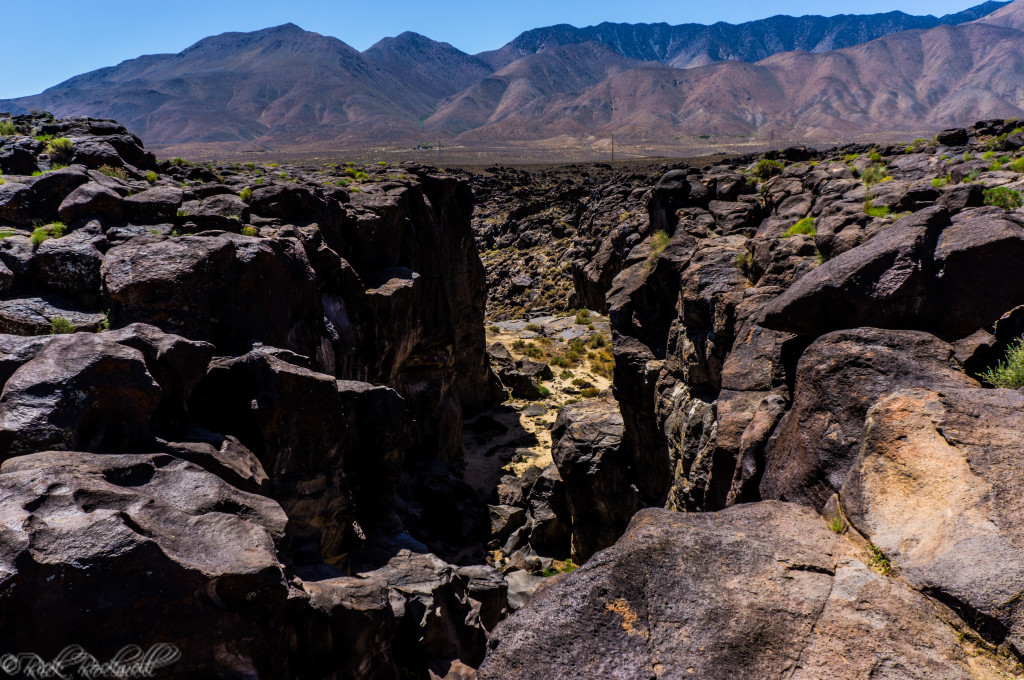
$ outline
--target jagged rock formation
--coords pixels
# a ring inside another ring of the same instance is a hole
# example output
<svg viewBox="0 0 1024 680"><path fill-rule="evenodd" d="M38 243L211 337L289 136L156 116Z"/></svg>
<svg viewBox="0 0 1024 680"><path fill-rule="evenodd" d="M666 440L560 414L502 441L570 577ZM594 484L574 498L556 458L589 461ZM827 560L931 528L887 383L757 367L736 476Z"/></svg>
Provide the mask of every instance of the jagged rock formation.
<svg viewBox="0 0 1024 680"><path fill-rule="evenodd" d="M174 644L183 655L175 674L262 677L441 677L481 663L486 631L504 614L506 586L495 570L479 564L463 570L443 559L486 538L486 507L464 492L457 477L463 414L481 410L493 398L483 342L483 273L471 232L472 197L465 179L420 167L376 168L350 195L337 169L326 191L321 177L264 183L266 169L159 164L125 129L109 121L15 117L20 136L2 138L0 196L0 256L5 272L0 314L0 379L0 515L5 548L0 551L0 600L5 650L53 656L72 642L105 659L126 645ZM61 135L69 150L31 135ZM29 609L33 620L14 624Z"/></svg>
<svg viewBox="0 0 1024 680"><path fill-rule="evenodd" d="M606 431L610 416L575 407L562 412L556 446L576 538L581 504L601 518L578 534L632 522L624 535L577 571L541 588L533 601L496 629L480 677L845 677L1019 677L1023 672L1017 606L1021 587L1013 467L1024 453L1019 436L1020 394L987 388L981 378L1021 333L1020 244L1024 243L1022 125L999 119L904 146L850 147L819 153L793 148L764 159L742 158L704 167L673 169L648 188L648 220L629 240L610 234L602 247L618 252L592 280L613 280L605 290L615 346L615 393L621 413L621 433ZM647 506L695 513L679 514L634 509ZM928 639L927 647L906 648L907 639Z"/></svg>

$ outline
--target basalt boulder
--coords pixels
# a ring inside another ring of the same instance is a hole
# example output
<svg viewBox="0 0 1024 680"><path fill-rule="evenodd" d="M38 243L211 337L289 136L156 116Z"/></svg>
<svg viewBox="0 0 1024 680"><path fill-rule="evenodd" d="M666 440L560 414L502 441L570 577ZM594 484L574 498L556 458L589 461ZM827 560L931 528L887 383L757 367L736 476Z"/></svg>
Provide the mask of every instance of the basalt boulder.
<svg viewBox="0 0 1024 680"><path fill-rule="evenodd" d="M1024 396L1011 390L953 389L936 390L919 388L899 391L878 402L869 412L861 451L840 494L842 508L850 523L878 548L906 582L956 611L993 645L1004 645L1018 653L1024 648L1024 529L1019 519L1024 508L1019 467L1024 448L1021 426Z"/></svg>
<svg viewBox="0 0 1024 680"><path fill-rule="evenodd" d="M0 469L0 535L0 619L10 622L21 616L20 624L4 626L4 649L52 659L73 642L100 660L110 659L129 644L148 650L161 643L177 649L156 672L178 676L234 677L282 677L294 672L289 637L294 628L289 613L296 604L274 548L288 520L279 506L269 499L239 491L204 470L168 455L100 455L71 452L46 452L6 461Z"/></svg>
<svg viewBox="0 0 1024 680"><path fill-rule="evenodd" d="M821 509L831 495L841 488L858 453L868 411L877 400L892 392L909 387L955 388L974 387L978 384L956 366L950 345L927 333L862 328L830 333L816 340L801 356L797 368L793 403L766 447L766 467L760 487L761 498L795 502Z"/></svg>
<svg viewBox="0 0 1024 680"><path fill-rule="evenodd" d="M488 644L489 652L479 672L481 680L644 678L764 679L841 680L951 678L962 680L996 676L994 667L964 657L963 637L939 617L927 599L897 582L870 571L849 543L832 533L814 511L787 504L765 502L704 514L688 514L649 509L638 513L624 536L612 547L595 555L577 571L541 588L529 604L497 626Z"/></svg>

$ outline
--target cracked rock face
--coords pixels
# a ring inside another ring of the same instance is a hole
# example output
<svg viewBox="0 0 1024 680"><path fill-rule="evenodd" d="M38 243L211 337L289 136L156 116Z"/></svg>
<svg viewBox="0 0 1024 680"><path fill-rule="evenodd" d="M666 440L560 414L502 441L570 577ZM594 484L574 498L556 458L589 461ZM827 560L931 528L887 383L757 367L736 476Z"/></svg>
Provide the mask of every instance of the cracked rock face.
<svg viewBox="0 0 1024 680"><path fill-rule="evenodd" d="M599 553L576 572L544 585L530 604L497 627L480 673L481 680L687 678L714 680L797 678L802 680L887 678L900 679L997 677L987 661L963 659L956 632L940 619L927 599L893 579L883 577L866 566L851 543L834 534L812 510L789 504L765 502L707 514L682 514L659 510L641 510L617 545Z"/></svg>

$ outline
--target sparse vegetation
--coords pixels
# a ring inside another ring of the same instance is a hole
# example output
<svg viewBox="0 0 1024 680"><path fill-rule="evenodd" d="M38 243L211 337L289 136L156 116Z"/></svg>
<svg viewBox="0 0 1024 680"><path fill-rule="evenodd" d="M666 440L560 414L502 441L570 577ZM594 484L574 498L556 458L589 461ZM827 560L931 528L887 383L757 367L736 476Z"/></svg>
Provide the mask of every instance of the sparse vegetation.
<svg viewBox="0 0 1024 680"><path fill-rule="evenodd" d="M980 175L982 174L982 170L980 168L976 168L966 175L962 181L962 183L970 183L974 182L979 179Z"/></svg>
<svg viewBox="0 0 1024 680"><path fill-rule="evenodd" d="M73 141L65 137L59 137L51 140L47 145L46 152L49 156L52 163L65 164L69 163L73 155Z"/></svg>
<svg viewBox="0 0 1024 680"><path fill-rule="evenodd" d="M11 120L0 120L0 136L12 136L18 134L17 128Z"/></svg>
<svg viewBox="0 0 1024 680"><path fill-rule="evenodd" d="M33 230L30 239L33 246L38 247L50 237L50 232L46 229L41 227Z"/></svg>
<svg viewBox="0 0 1024 680"><path fill-rule="evenodd" d="M74 333L76 329L72 322L63 316L55 316L50 321L50 334L53 335Z"/></svg>
<svg viewBox="0 0 1024 680"><path fill-rule="evenodd" d="M979 377L996 388L1019 389L1024 387L1024 336L1022 336L1009 348L1004 359L994 367L982 373Z"/></svg>
<svg viewBox="0 0 1024 680"><path fill-rule="evenodd" d="M866 186L870 187L872 185L892 180L893 178L888 174L886 166L871 166L864 170L862 174L862 178Z"/></svg>
<svg viewBox="0 0 1024 680"><path fill-rule="evenodd" d="M543 331L543 327L538 324L530 323L525 326L525 330L536 333L540 333Z"/></svg>
<svg viewBox="0 0 1024 680"><path fill-rule="evenodd" d="M984 192L984 199L985 205L1000 207L1008 211L1018 209L1022 207L1022 192L1002 186L986 189Z"/></svg>
<svg viewBox="0 0 1024 680"><path fill-rule="evenodd" d="M240 199L246 204L250 203L252 198L253 192L251 188L247 187L243 188L239 195Z"/></svg>
<svg viewBox="0 0 1024 680"><path fill-rule="evenodd" d="M851 153L853 154L848 154L843 157L844 162L849 163L856 161L859 157L860 153Z"/></svg>
<svg viewBox="0 0 1024 680"><path fill-rule="evenodd" d="M172 166L179 167L187 167L192 164L180 157L173 157L170 162Z"/></svg>
<svg viewBox="0 0 1024 680"><path fill-rule="evenodd" d="M128 172L123 168L114 167L109 165L103 165L99 168L99 172L109 177L116 178L125 181L129 180Z"/></svg>
<svg viewBox="0 0 1024 680"><path fill-rule="evenodd" d="M752 171L752 175L763 181L767 180L782 173L785 168L785 164L776 160L762 159L757 164Z"/></svg>
<svg viewBox="0 0 1024 680"><path fill-rule="evenodd" d="M156 172L152 171L147 171L145 175L146 180L150 185L155 184L158 180L158 176Z"/></svg>
<svg viewBox="0 0 1024 680"><path fill-rule="evenodd" d="M877 164L881 163L884 160L880 153L876 150L870 151L868 156L870 161Z"/></svg>
<svg viewBox="0 0 1024 680"><path fill-rule="evenodd" d="M241 234L245 236L256 237L257 233L255 228L249 225L241 227Z"/></svg>
<svg viewBox="0 0 1024 680"><path fill-rule="evenodd" d="M938 189L947 186L952 181L951 176L947 175L934 178L931 182L931 186Z"/></svg>
<svg viewBox="0 0 1024 680"><path fill-rule="evenodd" d="M827 517L828 526L833 533L840 535L844 533L846 527L841 512L837 510L834 513Z"/></svg>
<svg viewBox="0 0 1024 680"><path fill-rule="evenodd" d="M594 386L590 388L586 388L581 390L581 396L588 399L595 398L600 394L600 390Z"/></svg>
<svg viewBox="0 0 1024 680"><path fill-rule="evenodd" d="M590 313L590 311L586 309L581 309L577 311L575 318L575 323L579 325L588 325L592 323Z"/></svg>
<svg viewBox="0 0 1024 680"><path fill-rule="evenodd" d="M653 267L658 258L663 253L670 241L670 237L665 231L661 230L656 233L652 238L651 245L651 251L644 266L649 269Z"/></svg>
<svg viewBox="0 0 1024 680"><path fill-rule="evenodd" d="M891 215L891 208L884 206L875 206L872 199L869 198L865 201L864 208L865 213L871 217L876 218L884 218Z"/></svg>
<svg viewBox="0 0 1024 680"><path fill-rule="evenodd" d="M809 216L800 220L788 229L784 236L786 238L796 235L802 235L815 236L816 234L815 217Z"/></svg>
<svg viewBox="0 0 1024 680"><path fill-rule="evenodd" d="M868 563L868 566L883 576L891 577L895 575L895 571L890 561L878 547L873 544L868 544L868 550L870 555Z"/></svg>
<svg viewBox="0 0 1024 680"><path fill-rule="evenodd" d="M557 564L554 566L541 572L543 577L550 577L565 573L570 573L576 570L578 567L571 559L567 559L560 567Z"/></svg>
<svg viewBox="0 0 1024 680"><path fill-rule="evenodd" d="M97 332L105 332L110 330L111 326L111 314L110 310L104 310L104 318L97 328Z"/></svg>

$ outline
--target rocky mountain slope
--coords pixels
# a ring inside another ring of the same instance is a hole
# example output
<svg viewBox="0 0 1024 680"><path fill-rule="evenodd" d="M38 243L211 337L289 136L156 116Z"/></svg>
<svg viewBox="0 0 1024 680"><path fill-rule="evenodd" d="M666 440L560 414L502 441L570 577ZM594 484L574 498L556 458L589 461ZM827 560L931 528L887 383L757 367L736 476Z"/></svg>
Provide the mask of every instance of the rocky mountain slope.
<svg viewBox="0 0 1024 680"><path fill-rule="evenodd" d="M537 172L495 167L473 178L412 164L320 167L159 162L114 121L36 116L6 119L0 149L0 652L53 658L72 642L104 661L129 644L162 650L166 677L456 679L656 677L1024 679L1021 602L1024 585L1020 469L1024 372L1016 344L1024 332L1024 123L998 119L902 145L784 150L773 154L629 173L587 166ZM505 254L486 254L491 282L527 277L488 296L477 240ZM570 302L595 310L542 314ZM511 318L487 323L484 302ZM483 203L474 233L474 185Z"/></svg>
<svg viewBox="0 0 1024 680"><path fill-rule="evenodd" d="M601 25L582 29L558 26L527 32L499 50L473 56L411 32L383 40L361 54L339 40L285 25L251 33L228 33L203 40L177 55L149 55L73 78L34 96L0 102L0 111L52 110L59 114L118 118L150 144L220 143L226 149L407 145L452 138L463 144L490 144L542 139L562 148L616 135L622 140L670 145L683 136L735 135L788 138L830 138L867 132L933 130L986 117L1020 115L1019 14L1022 0L1004 6L992 1L948 17L914 17L900 13L831 17L780 17L734 26Z"/></svg>
<svg viewBox="0 0 1024 680"><path fill-rule="evenodd" d="M482 53L477 56L497 70L522 57L560 46L592 42L601 43L625 57L644 62L657 62L680 69L695 67L726 60L756 62L780 52L797 51L824 52L867 42L890 34L908 30L933 28L942 25L958 25L987 16L1007 3L987 2L958 13L941 17L908 15L899 11L868 15L804 16L800 17L780 16L738 24L720 22L713 25L623 24L607 23L581 28L564 24L527 31L498 50Z"/></svg>

